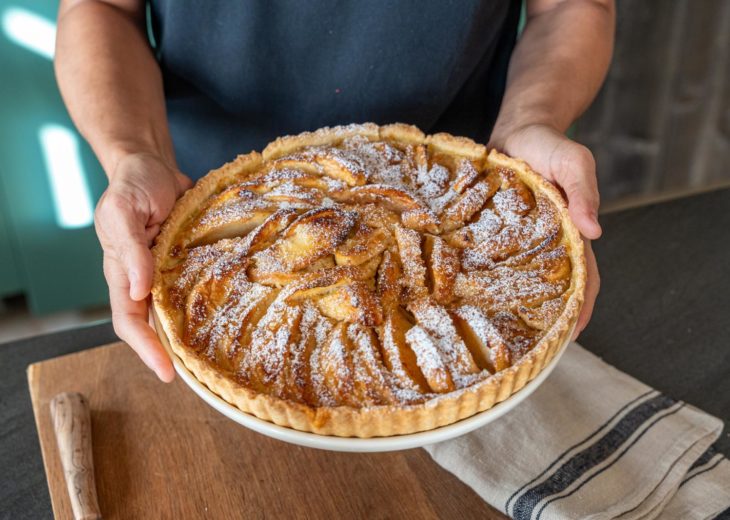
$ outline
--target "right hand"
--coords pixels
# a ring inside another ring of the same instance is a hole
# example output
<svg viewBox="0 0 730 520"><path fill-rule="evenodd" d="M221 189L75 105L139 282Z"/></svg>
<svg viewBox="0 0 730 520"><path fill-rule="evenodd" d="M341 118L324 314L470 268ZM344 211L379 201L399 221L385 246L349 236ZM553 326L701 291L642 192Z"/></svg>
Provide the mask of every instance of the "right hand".
<svg viewBox="0 0 730 520"><path fill-rule="evenodd" d="M171 360L149 323L149 297L152 285L153 263L150 247L162 224L171 211L176 200L186 190L192 186L191 180L156 154L145 153L128 154L119 160L110 176L110 184L100 199L95 212L95 227L104 252L104 272L109 288L113 323L116 334L133 348L142 360L162 381L169 382L174 379L174 371Z"/></svg>

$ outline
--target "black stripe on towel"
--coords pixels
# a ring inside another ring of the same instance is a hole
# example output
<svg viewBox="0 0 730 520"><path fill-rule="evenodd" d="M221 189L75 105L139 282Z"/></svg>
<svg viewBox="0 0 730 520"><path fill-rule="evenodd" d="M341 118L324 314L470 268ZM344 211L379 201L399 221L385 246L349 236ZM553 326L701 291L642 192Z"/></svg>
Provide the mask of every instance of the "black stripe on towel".
<svg viewBox="0 0 730 520"><path fill-rule="evenodd" d="M717 453L716 448L712 445L706 449L703 453L693 464L688 470L687 473L690 473L697 468L704 465L710 461Z"/></svg>
<svg viewBox="0 0 730 520"><path fill-rule="evenodd" d="M686 404L680 402L675 406L659 414L639 432L633 440L624 448L617 455L614 460L584 480L567 494L555 496L544 502L537 514L536 520L540 520L542 514L546 507L551 503L561 499L566 498L574 494L589 482L604 472L609 469L621 459L625 453L629 451L655 424L663 419L680 411Z"/></svg>
<svg viewBox="0 0 730 520"><path fill-rule="evenodd" d="M536 505L547 497L560 493L566 489L589 470L607 459L637 431L641 426L658 413L674 405L676 401L664 395L659 395L640 404L630 411L598 440L569 459L545 480L539 484L527 490L515 501L511 516L516 520L525 520L530 518Z"/></svg>
<svg viewBox="0 0 730 520"><path fill-rule="evenodd" d="M680 488L693 479L698 476L702 474L712 470L722 462L723 458L721 455L715 462L708 467L692 475L685 478L680 484Z"/></svg>
<svg viewBox="0 0 730 520"><path fill-rule="evenodd" d="M630 407L650 394L654 393L654 390L650 390L638 396L624 405L594 431L584 439L575 444L567 449L562 453L544 470L541 473L518 489L509 497L505 505L504 511L509 511L510 503L526 488L530 486L543 477L565 457L569 453L589 441L599 433L609 424L613 421Z"/></svg>

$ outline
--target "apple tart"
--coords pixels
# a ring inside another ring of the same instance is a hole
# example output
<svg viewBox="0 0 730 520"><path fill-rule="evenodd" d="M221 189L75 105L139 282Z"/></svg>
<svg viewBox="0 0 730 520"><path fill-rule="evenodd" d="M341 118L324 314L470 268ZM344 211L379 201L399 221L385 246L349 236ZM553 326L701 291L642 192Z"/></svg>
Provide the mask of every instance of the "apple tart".
<svg viewBox="0 0 730 520"><path fill-rule="evenodd" d="M449 424L489 408L513 394L534 378L569 340L583 300L585 269L582 243L559 192L524 163L466 139L445 134L425 135L413 126L364 124L330 128L277 139L260 153L251 152L209 173L178 201L156 241L153 307L159 335L192 373L213 392L245 412L280 425L326 435L368 437L413 433Z"/></svg>

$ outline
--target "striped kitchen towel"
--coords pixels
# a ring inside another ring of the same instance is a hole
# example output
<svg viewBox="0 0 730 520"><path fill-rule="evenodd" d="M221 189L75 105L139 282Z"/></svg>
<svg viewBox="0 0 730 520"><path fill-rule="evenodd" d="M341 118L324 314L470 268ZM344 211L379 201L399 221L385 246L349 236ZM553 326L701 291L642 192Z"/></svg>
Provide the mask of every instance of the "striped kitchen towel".
<svg viewBox="0 0 730 520"><path fill-rule="evenodd" d="M502 418L460 438L425 447L435 461L471 487L489 504L517 520L582 519L641 519L660 518L675 519L714 518L730 508L730 462L711 447L722 431L722 421L687 404L663 395L604 362L578 345L571 344L549 378L526 400Z"/></svg>

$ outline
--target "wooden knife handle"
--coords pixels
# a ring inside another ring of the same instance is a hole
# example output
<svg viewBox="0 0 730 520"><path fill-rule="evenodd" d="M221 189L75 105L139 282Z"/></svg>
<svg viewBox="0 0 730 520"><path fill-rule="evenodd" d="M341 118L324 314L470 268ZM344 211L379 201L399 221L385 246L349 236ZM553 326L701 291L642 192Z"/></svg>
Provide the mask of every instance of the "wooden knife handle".
<svg viewBox="0 0 730 520"><path fill-rule="evenodd" d="M57 442L75 520L93 520L102 519L98 503L94 476L91 437L91 427L89 406L85 397L79 393L62 393L55 396L50 404L51 413Z"/></svg>

